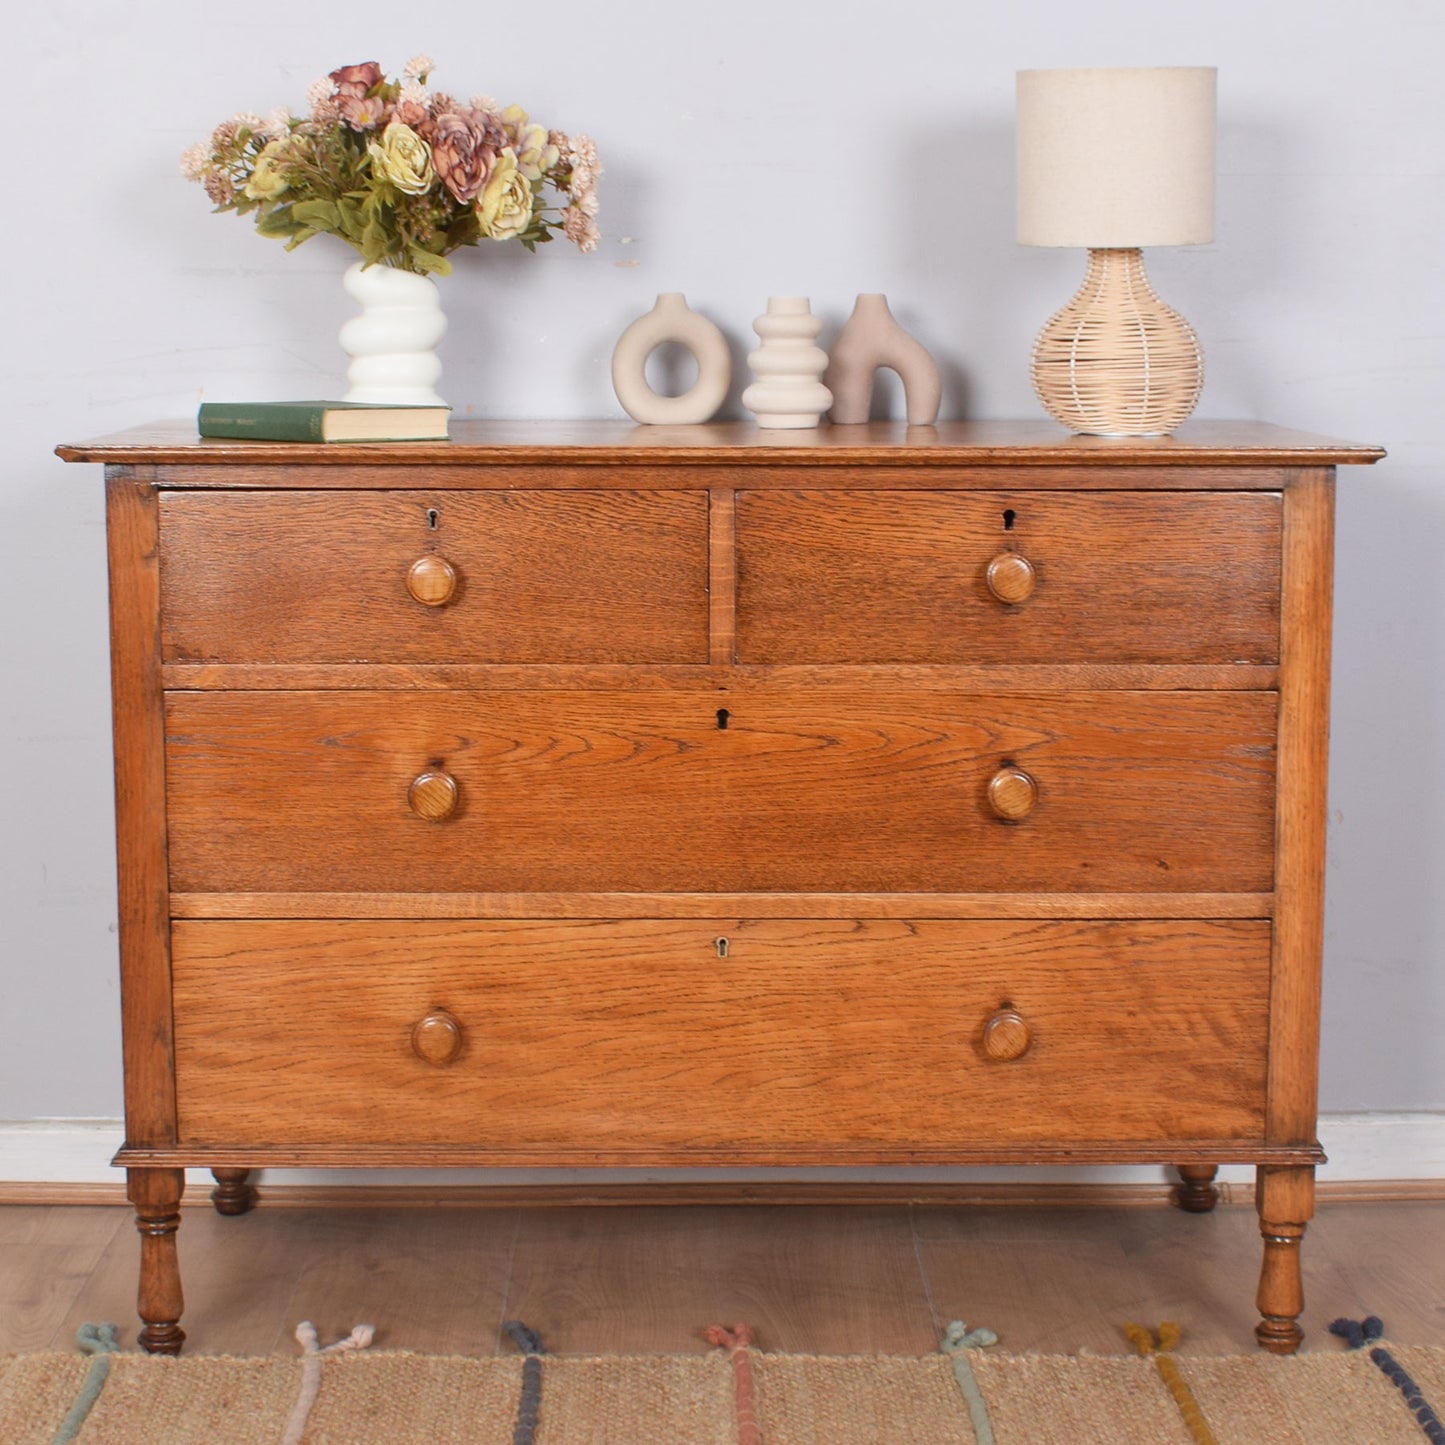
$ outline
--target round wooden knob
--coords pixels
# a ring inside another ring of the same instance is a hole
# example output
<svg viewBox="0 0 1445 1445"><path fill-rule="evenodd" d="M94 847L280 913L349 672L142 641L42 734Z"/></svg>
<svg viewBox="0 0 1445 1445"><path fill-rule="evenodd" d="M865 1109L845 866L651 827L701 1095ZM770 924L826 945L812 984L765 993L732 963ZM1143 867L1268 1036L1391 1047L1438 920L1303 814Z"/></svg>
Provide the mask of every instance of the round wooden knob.
<svg viewBox="0 0 1445 1445"><path fill-rule="evenodd" d="M446 1009L438 1009L428 1014L415 1024L411 1037L412 1048L417 1057L431 1064L439 1066L452 1062L459 1054L462 1044L462 1032L458 1021Z"/></svg>
<svg viewBox="0 0 1445 1445"><path fill-rule="evenodd" d="M407 571L406 586L411 596L420 603L429 607L440 607L449 602L455 594L457 583L456 570L443 558L432 553L417 559Z"/></svg>
<svg viewBox="0 0 1445 1445"><path fill-rule="evenodd" d="M459 795L458 785L453 777L443 770L423 772L413 781L408 790L408 802L414 814L428 821L441 821L451 815L456 807Z"/></svg>
<svg viewBox="0 0 1445 1445"><path fill-rule="evenodd" d="M995 815L1002 820L1012 822L1021 821L1033 811L1038 801L1038 785L1028 773L1013 765L1005 765L990 779L987 789L988 802Z"/></svg>
<svg viewBox="0 0 1445 1445"><path fill-rule="evenodd" d="M1012 552L1005 552L992 559L986 568L985 581L989 591L999 601L1006 604L1018 604L1028 599L1034 593L1037 577L1034 566L1022 555Z"/></svg>
<svg viewBox="0 0 1445 1445"><path fill-rule="evenodd" d="M985 1055L991 1060L1003 1062L1018 1059L1027 1051L1031 1043L1031 1031L1021 1014L1011 1007L1002 1007L985 1022L983 1033L983 1047Z"/></svg>

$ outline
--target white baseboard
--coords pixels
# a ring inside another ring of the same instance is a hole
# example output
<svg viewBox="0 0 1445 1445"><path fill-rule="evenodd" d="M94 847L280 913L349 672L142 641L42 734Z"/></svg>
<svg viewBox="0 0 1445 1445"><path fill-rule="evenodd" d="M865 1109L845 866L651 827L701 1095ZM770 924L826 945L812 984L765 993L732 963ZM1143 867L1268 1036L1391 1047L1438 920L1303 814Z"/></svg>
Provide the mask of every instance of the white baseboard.
<svg viewBox="0 0 1445 1445"><path fill-rule="evenodd" d="M276 1185L495 1185L636 1183L649 1181L846 1180L850 1182L967 1183L1156 1184L1167 1176L1162 1166L1094 1166L1069 1168L833 1170L822 1169L556 1170L267 1170L266 1182ZM1330 1160L1319 1172L1320 1181L1335 1183L1383 1180L1445 1180L1445 1111L1431 1112L1341 1114L1321 1116L1319 1135ZM115 1184L120 1175L108 1162L123 1140L120 1120L94 1120L48 1120L0 1123L0 1183ZM1225 1165L1219 1176L1224 1183L1252 1182L1252 1168ZM197 1186L211 1184L207 1171L191 1170L187 1181Z"/></svg>

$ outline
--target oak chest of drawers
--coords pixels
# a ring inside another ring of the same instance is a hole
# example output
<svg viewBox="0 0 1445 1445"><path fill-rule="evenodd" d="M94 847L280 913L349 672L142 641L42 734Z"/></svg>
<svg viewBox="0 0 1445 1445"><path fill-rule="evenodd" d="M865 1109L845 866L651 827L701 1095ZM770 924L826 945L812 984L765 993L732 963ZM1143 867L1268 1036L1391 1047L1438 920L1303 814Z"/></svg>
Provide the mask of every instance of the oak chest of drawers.
<svg viewBox="0 0 1445 1445"><path fill-rule="evenodd" d="M175 1237L184 1166L212 1167L224 1209L247 1207L246 1171L268 1165L770 1166L1166 1162L1183 1167L1188 1200L1205 1207L1219 1162L1255 1163L1264 1245L1259 1340L1284 1352L1299 1342L1299 1243L1312 1210L1334 467L1380 453L1267 427L1200 423L1171 439L1105 443L1026 424L837 428L803 436L723 428L458 424L450 445L324 446L197 442L180 426L125 434L61 454L106 463L109 513L128 1176L142 1237L142 1343L175 1352L183 1340Z"/></svg>

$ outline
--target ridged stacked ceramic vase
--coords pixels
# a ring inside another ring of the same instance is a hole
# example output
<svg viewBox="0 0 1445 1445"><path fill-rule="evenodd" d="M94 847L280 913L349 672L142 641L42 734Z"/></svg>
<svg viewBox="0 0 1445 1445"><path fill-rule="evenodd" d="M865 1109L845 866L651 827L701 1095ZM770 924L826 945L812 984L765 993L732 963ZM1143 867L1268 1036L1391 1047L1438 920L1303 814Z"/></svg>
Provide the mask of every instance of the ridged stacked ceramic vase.
<svg viewBox="0 0 1445 1445"><path fill-rule="evenodd" d="M823 320L811 314L809 299L802 297L771 297L765 314L752 323L763 344L749 355L749 365L756 379L742 394L742 404L754 414L761 429L800 429L817 427L832 403L832 395L821 379L829 361L825 352L815 344Z"/></svg>

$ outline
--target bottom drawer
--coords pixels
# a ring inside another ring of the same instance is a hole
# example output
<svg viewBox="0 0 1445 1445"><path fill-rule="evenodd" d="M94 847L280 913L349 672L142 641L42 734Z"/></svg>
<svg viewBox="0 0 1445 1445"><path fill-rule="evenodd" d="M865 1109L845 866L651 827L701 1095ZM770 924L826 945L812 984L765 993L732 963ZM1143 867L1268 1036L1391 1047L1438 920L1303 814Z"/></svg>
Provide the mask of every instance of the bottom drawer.
<svg viewBox="0 0 1445 1445"><path fill-rule="evenodd" d="M738 1162L937 1158L949 1149L1003 1143L1255 1139L1263 1136L1270 927L1266 921L227 921L176 921L172 932L179 1133L182 1144L372 1143L471 1146L537 1163L680 1162L735 1149Z"/></svg>

